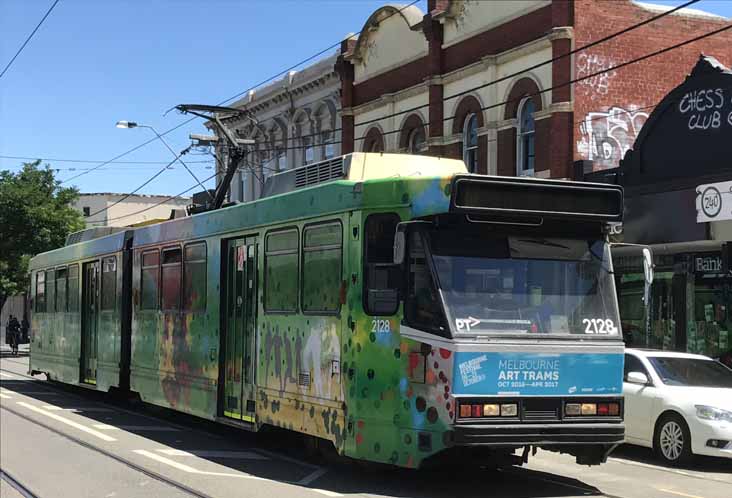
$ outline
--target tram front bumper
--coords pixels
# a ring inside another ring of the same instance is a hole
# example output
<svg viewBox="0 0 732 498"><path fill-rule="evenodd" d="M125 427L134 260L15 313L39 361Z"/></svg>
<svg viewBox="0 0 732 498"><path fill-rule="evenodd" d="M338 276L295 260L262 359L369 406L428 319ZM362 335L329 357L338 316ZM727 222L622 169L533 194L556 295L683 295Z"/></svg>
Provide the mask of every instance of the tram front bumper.
<svg viewBox="0 0 732 498"><path fill-rule="evenodd" d="M489 425L485 424L461 425L454 426L453 442L454 446L506 446L517 447L530 445L542 447L551 447L559 445L609 445L614 446L624 441L625 425L621 423L595 424L567 423L547 424L513 424Z"/></svg>

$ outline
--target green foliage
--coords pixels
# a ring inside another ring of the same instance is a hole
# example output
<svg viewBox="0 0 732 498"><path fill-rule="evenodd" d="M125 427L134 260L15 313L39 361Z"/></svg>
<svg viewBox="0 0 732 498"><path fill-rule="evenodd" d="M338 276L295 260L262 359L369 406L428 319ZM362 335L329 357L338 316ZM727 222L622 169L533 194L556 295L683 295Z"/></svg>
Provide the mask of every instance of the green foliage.
<svg viewBox="0 0 732 498"><path fill-rule="evenodd" d="M17 173L5 170L0 172L0 307L8 296L24 291L27 286L27 272L29 260L33 255L62 246L68 233L82 229L84 225L82 215L71 206L79 194L76 188L61 187L52 170L47 167L41 168L39 160L31 163L24 163L22 170Z"/></svg>

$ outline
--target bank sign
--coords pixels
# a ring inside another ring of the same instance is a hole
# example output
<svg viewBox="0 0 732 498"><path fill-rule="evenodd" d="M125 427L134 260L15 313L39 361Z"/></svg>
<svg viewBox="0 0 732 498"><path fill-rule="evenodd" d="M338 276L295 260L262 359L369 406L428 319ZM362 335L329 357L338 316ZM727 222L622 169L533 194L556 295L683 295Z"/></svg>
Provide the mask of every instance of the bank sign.
<svg viewBox="0 0 732 498"><path fill-rule="evenodd" d="M701 185L696 188L696 199L697 223L727 220L732 220L732 181L713 184Z"/></svg>
<svg viewBox="0 0 732 498"><path fill-rule="evenodd" d="M554 354L508 353L487 352L483 353L469 352L457 352L455 360L454 393L458 395L526 395L534 396L571 395L597 395L620 394L622 390L622 380L624 359L622 354L561 353Z"/></svg>

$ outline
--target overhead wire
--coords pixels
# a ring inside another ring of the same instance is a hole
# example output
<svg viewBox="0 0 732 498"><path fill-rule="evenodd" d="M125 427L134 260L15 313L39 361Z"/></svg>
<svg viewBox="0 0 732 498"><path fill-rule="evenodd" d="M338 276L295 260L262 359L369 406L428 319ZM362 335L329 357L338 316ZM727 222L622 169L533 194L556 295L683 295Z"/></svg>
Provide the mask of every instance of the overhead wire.
<svg viewBox="0 0 732 498"><path fill-rule="evenodd" d="M728 30L732 29L732 25L728 25L723 27L687 40L644 55L605 69L580 77L553 86L528 95L521 96L520 99L511 99L494 104L482 107L481 110L487 110L520 100L530 96L538 95L582 81L592 78L610 71L625 67L682 47ZM301 146L279 147L267 149L256 149L252 152L258 153L272 151L280 151L296 149L302 149L313 145ZM378 121L384 120L399 114L404 114L401 112L379 117ZM394 130L382 133L382 135L386 135L400 132L403 130ZM443 119L442 122L453 120L455 117L451 116ZM331 142L325 142L317 145L325 145L329 143L339 143L335 141ZM356 138L354 140L362 140L366 138L365 136ZM683 5L688 5L699 0L693 0ZM670 10L663 14L668 15L675 10ZM342 129L328 130L332 132ZM622 30L627 33L629 28ZM605 42L606 40L612 37L605 37ZM662 16L654 16L657 19ZM272 168L267 168L262 165L266 170ZM583 120L577 123L585 122ZM466 91L468 94L471 90Z"/></svg>
<svg viewBox="0 0 732 498"><path fill-rule="evenodd" d="M499 78L443 98L443 102L464 96L477 90L483 89L512 79L523 74L530 72L596 46L633 31L701 1L702 0L690 0L674 8L656 15L586 44L523 69L506 75ZM394 117L410 113L429 106L429 104L425 104L394 113L389 117ZM355 126L363 126L380 121L381 118L375 118L373 119L364 121Z"/></svg>
<svg viewBox="0 0 732 498"><path fill-rule="evenodd" d="M690 44L708 37L717 35L732 28L732 24L695 37L680 43L675 44L622 63L610 68L583 77L577 78L554 87L555 88L572 84L616 69L634 64ZM118 220L144 212L167 202L170 200L183 195L197 187L198 185L193 186L176 195L169 197L163 201L154 205L133 213L123 216L106 220L106 222ZM655 107L658 103L652 105L643 107L636 108L634 111ZM552 87L535 93L538 94L553 90ZM205 182L215 177L215 173L202 181ZM577 121L578 124L588 120ZM444 120L453 119L451 118L445 118ZM274 150L282 150L280 149L271 149ZM294 147L299 149L300 147Z"/></svg>
<svg viewBox="0 0 732 498"><path fill-rule="evenodd" d="M341 44L338 42L306 59L294 66L283 71L277 75L256 85L256 86L260 86L270 80L288 72L292 69L308 61L318 57L328 51ZM262 184L265 182L259 176L252 165L245 156L242 161L251 172L254 177ZM163 169L155 174L132 192L133 193L138 191L160 175ZM60 183L66 182L95 170L100 169L105 163L103 164L90 169ZM414 0L414 1L392 13L388 16L390 17L417 3L420 0ZM248 92L250 90L246 90L235 95L216 105L220 105L236 98ZM159 138L168 149L170 148L166 141L162 138L166 133L159 134L153 129L158 140ZM104 208L96 213L94 214L98 214L107 210L128 197L124 197L113 204ZM208 192L200 180L198 184L204 191ZM198 181L194 174L186 167L189 173ZM190 122L197 117L194 117L183 123ZM181 160L180 162L185 166L185 164ZM109 164L108 160L105 164ZM179 160L179 155L176 159Z"/></svg>
<svg viewBox="0 0 732 498"><path fill-rule="evenodd" d="M96 160L71 159L57 158L37 157L25 156L18 156L0 155L0 159L28 160L33 161L41 160L40 161L79 163L83 163L94 164L102 161ZM143 165L145 164L150 165L167 164L167 161L116 161L115 164L138 164ZM210 162L211 161L188 161L188 164L192 164Z"/></svg>
<svg viewBox="0 0 732 498"><path fill-rule="evenodd" d="M60 0L55 0L53 3L39 22L29 35L28 35L23 43L20 47L15 54L7 64L0 74L1 79L6 73L20 54L22 52L41 26L45 21L54 9Z"/></svg>
<svg viewBox="0 0 732 498"><path fill-rule="evenodd" d="M181 156L184 155L187 149L180 153L169 163L157 172L155 174L134 190L124 195L119 199L115 202L91 214L87 217L92 217L102 213L119 204L130 197L150 183L159 176L167 170L169 166L170 166L177 161L179 161ZM198 186L202 183L196 178Z"/></svg>
<svg viewBox="0 0 732 498"><path fill-rule="evenodd" d="M140 214L141 214L182 196L199 186L196 184L177 194L173 195L167 197L161 201L151 206L149 206L140 210L117 217L108 219L107 220L90 222L90 224L107 223L112 221L116 221ZM216 177L216 172L214 174L201 181L204 183Z"/></svg>
<svg viewBox="0 0 732 498"><path fill-rule="evenodd" d="M216 105L223 105L275 79L288 73L298 67L318 57L339 46L342 43L339 41L316 53L304 59L282 71L251 86L245 90L238 93L220 102ZM159 138L156 137L140 144L118 155L111 159L100 164L99 167L101 167L140 149L153 142ZM161 133L160 136L165 136L197 119L197 115L192 117ZM97 170L98 168L93 168L88 171L83 172L61 181L62 184L68 182ZM413 0L413 1L390 14L387 18L397 14L421 1L419 0ZM354 36L361 32L356 32Z"/></svg>
<svg viewBox="0 0 732 498"><path fill-rule="evenodd" d="M466 95L473 92L511 79L536 69L563 59L618 37L670 15L671 15L702 0L690 0L676 7L663 12L622 29L567 52L551 58L510 74L443 98L443 102ZM429 106L427 103L383 116L377 117L354 124L354 128L366 126L386 119L411 113ZM319 137L317 133L298 136L299 139ZM342 127L328 130L333 133L342 131ZM353 140L362 140L366 137L360 137ZM292 147L300 149L306 146ZM384 133L388 135L397 131ZM322 142L326 144L339 142ZM599 73L588 76L594 77ZM503 101L500 105L507 103Z"/></svg>
<svg viewBox="0 0 732 498"><path fill-rule="evenodd" d="M728 25L689 39L607 68L579 77L561 83L535 92L481 107L480 111L484 111L496 108L512 103L519 102L528 97L536 96L583 81L593 78L598 76L660 55L732 29L732 23ZM313 145L294 146L257 149L255 151L262 152L292 150L299 150ZM376 121L382 121L404 113L400 111L379 117ZM389 131L381 132L382 136L403 132L402 128ZM442 118L442 123L456 119L455 115ZM316 145L338 144L338 140L329 142L322 142ZM366 140L367 136L354 137L354 141ZM298 138L305 138L318 135L317 134L299 136ZM332 132L342 131L342 127L327 131ZM358 123L354 126L361 126L365 123ZM429 123L425 123L423 127L428 128Z"/></svg>

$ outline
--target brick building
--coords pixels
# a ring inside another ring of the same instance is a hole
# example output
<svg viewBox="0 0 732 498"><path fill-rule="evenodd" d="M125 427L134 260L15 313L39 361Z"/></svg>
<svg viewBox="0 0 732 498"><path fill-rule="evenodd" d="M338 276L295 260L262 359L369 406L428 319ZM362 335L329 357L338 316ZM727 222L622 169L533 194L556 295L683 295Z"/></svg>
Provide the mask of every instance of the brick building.
<svg viewBox="0 0 732 498"><path fill-rule="evenodd" d="M573 161L590 160L594 170L616 166L633 141L655 104L682 80L701 52L713 55L726 64L732 63L732 35L729 31L637 64L613 69L616 65L726 25L728 19L688 8L590 49L544 65L540 64L669 9L627 0L604 1L520 0L482 2L478 0L428 0L427 14L418 8L389 5L379 8L367 19L359 36L344 40L336 67L341 77L342 151L409 151L464 159L470 170L478 173L563 178L573 177ZM566 85L571 79L603 72L576 84Z"/></svg>

